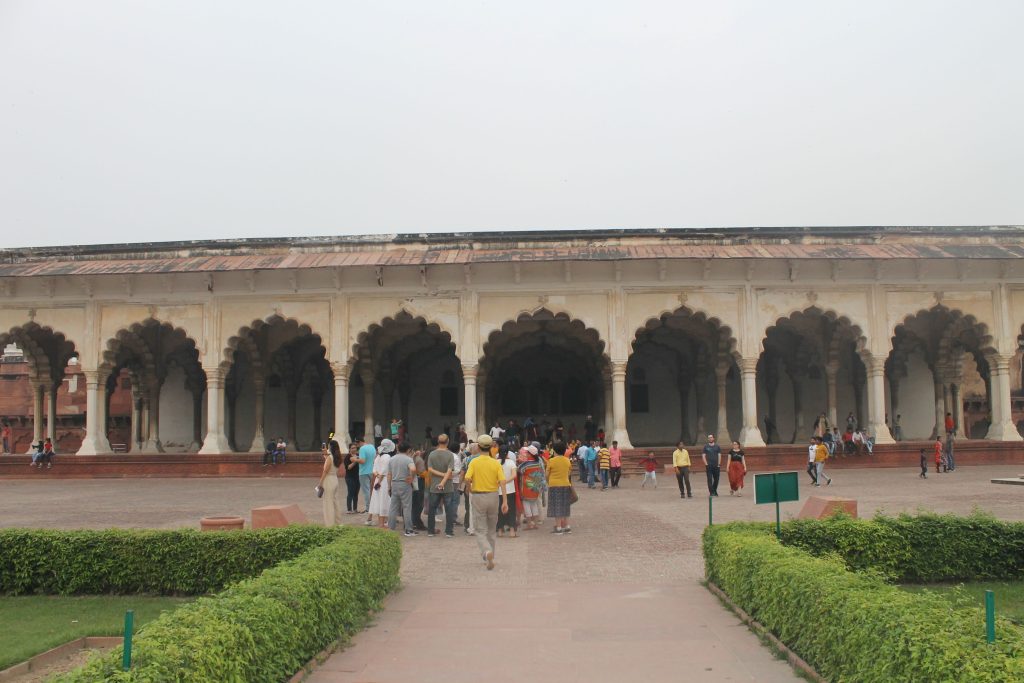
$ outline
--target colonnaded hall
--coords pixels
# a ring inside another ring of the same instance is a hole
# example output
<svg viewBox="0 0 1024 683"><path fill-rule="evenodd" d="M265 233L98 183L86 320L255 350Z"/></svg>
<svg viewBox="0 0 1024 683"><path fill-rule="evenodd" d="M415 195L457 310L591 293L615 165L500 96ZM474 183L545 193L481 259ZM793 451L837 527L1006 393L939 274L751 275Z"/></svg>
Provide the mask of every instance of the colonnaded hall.
<svg viewBox="0 0 1024 683"><path fill-rule="evenodd" d="M71 452L88 455L117 451L224 453L262 451L268 438L283 437L300 450L315 450L333 429L344 441L400 418L413 438L464 423L471 436L496 422L544 420L582 427L588 415L624 448L702 441L707 432L748 446L805 441L818 415L842 425L849 414L879 442L933 437L951 412L961 439L1021 440L1021 340L1024 312L1024 227L1020 226L973 227L744 228L703 230L612 230L231 240L21 249L0 251L0 350L6 348L4 369L22 363L28 406L23 415L6 415L34 441L48 435Z"/></svg>

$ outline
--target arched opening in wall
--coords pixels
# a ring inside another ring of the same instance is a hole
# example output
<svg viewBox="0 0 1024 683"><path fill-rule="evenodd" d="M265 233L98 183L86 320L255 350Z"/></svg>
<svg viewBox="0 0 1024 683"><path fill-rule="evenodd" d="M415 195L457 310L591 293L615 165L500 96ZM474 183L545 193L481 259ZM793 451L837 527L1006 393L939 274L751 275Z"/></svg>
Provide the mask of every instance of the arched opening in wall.
<svg viewBox="0 0 1024 683"><path fill-rule="evenodd" d="M78 354L74 344L58 331L30 322L0 333L0 388L0 420L11 429L7 450L12 453L27 453L39 439L51 437L57 453L73 453L78 450L84 435L85 386L77 367Z"/></svg>
<svg viewBox="0 0 1024 683"><path fill-rule="evenodd" d="M202 408L206 382L195 343L184 330L152 318L121 330L106 345L101 369L106 378L106 390L101 394L107 418L105 432L115 452L129 451L150 453L199 451L202 441Z"/></svg>
<svg viewBox="0 0 1024 683"><path fill-rule="evenodd" d="M380 425L380 436L391 438L393 423L400 434L414 445L426 447L442 432L455 439L464 414L464 396L461 364L450 335L438 325L403 311L370 327L359 336L352 355L358 360L352 372L360 381L350 383L350 428L353 434L373 434L376 426Z"/></svg>
<svg viewBox="0 0 1024 683"><path fill-rule="evenodd" d="M867 371L861 356L865 340L859 328L844 317L814 307L780 319L766 330L757 369L758 404L761 409L762 429L767 443L805 443L814 435L823 435L826 428L841 436L849 424L856 428L867 428Z"/></svg>
<svg viewBox="0 0 1024 683"><path fill-rule="evenodd" d="M894 437L904 440L924 440L945 434L945 415L950 413L958 437L984 438L991 423L991 375L987 357L994 352L986 327L970 316L943 306L936 306L907 317L894 331L891 351L886 363L889 400L889 415L895 431Z"/></svg>
<svg viewBox="0 0 1024 683"><path fill-rule="evenodd" d="M333 375L322 338L305 324L275 315L265 320L257 320L231 338L225 356L230 362L225 379L225 429L228 442L235 451L263 452L270 440L284 439L290 452L319 451L334 426Z"/></svg>
<svg viewBox="0 0 1024 683"><path fill-rule="evenodd" d="M601 428L610 436L612 429L607 417L610 413L610 369L603 342L596 331L563 313L555 314L544 308L530 314L524 314L490 334L484 346L478 379L478 394L483 398L478 413L482 432L496 424L523 435L528 424L536 425L536 438L543 441L553 438L595 438Z"/></svg>
<svg viewBox="0 0 1024 683"><path fill-rule="evenodd" d="M627 428L633 446L668 445L681 440L689 444L702 442L708 433L714 433L721 442L728 444L734 434L738 436L742 423L740 376L735 360L736 344L728 327L702 313L682 308L650 320L636 333L627 369Z"/></svg>

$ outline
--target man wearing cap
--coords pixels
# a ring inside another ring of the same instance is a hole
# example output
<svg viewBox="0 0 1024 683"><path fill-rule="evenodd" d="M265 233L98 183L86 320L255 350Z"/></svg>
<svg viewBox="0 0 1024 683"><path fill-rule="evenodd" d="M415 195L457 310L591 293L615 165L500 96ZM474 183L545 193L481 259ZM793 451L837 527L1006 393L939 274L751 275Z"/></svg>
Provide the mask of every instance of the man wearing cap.
<svg viewBox="0 0 1024 683"><path fill-rule="evenodd" d="M368 513L371 493L371 481L373 473L373 462L376 455L376 449L374 444L366 443L364 437L360 437L355 440L358 447L357 455L353 460L358 463L358 471L360 486L363 497L363 513ZM372 518L368 518L368 522L372 524Z"/></svg>
<svg viewBox="0 0 1024 683"><path fill-rule="evenodd" d="M471 461L464 477L471 497L473 526L483 560L489 570L494 568L495 543L499 506L503 514L508 512L508 505L505 501L506 483L503 466L489 453L494 441L487 435L481 435L478 441L482 454Z"/></svg>

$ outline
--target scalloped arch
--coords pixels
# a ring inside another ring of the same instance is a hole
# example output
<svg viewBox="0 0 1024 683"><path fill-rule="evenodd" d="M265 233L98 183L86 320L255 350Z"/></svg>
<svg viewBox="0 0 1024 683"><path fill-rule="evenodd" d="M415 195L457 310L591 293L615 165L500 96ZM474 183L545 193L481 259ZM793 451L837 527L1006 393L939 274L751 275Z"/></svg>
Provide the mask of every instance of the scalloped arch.
<svg viewBox="0 0 1024 683"><path fill-rule="evenodd" d="M171 322L152 316L120 329L112 337L107 339L103 345L101 353L100 366L109 370L113 367L117 350L126 345L149 362L153 362L152 352L138 334L146 327L153 326L168 328L174 332L179 332L186 343L190 343L197 352L201 364L201 347L187 330Z"/></svg>
<svg viewBox="0 0 1024 683"><path fill-rule="evenodd" d="M325 341L325 337L308 324L302 322L295 318L277 313L273 313L263 318L257 318L247 325L240 326L236 333L228 337L222 352L221 368L228 369L234 362L234 353L239 350L239 346L247 346L251 355L254 345L244 344L245 340L251 340L251 334L265 327L280 323L287 325L293 325L300 336L318 336L325 351L325 358L330 364L329 350ZM262 366L262 359L257 358L258 363Z"/></svg>
<svg viewBox="0 0 1024 683"><path fill-rule="evenodd" d="M559 321L568 323L570 327L580 337L594 344L600 359L605 364L609 362L609 357L606 351L606 345L599 331L590 326L566 312L561 311L555 312L546 306L542 305L530 312L520 312L515 319L506 321L497 329L491 331L482 346L482 352L478 362L482 367L486 362L490 353L503 336L514 334L516 325L528 322Z"/></svg>
<svg viewBox="0 0 1024 683"><path fill-rule="evenodd" d="M762 332L758 344L758 355L765 353L764 344L770 330L778 326L785 321L793 320L797 315L819 315L848 329L854 335L856 353L862 356L867 353L867 336L859 324L853 321L850 317L831 308L818 306L814 304L801 308L795 308L787 313L776 318L775 321L765 327Z"/></svg>
<svg viewBox="0 0 1024 683"><path fill-rule="evenodd" d="M422 314L411 310L403 303L394 314L383 317L379 320L370 324L358 334L351 348L351 356L349 360L350 367L354 367L358 360L360 349L364 348L375 332L397 322L418 322L424 325L427 331L441 336L452 344L456 357L459 358L459 349L453 333L444 324L428 318Z"/></svg>
<svg viewBox="0 0 1024 683"><path fill-rule="evenodd" d="M702 310L689 307L684 304L673 308L663 308L660 312L646 320L644 324L634 330L633 336L630 345L632 350L635 351L639 335L644 332L653 330L665 322L666 318L678 315L682 315L692 318L699 323L707 323L713 327L720 341L726 343L729 354L737 361L741 358L738 348L738 341L731 328L725 324L717 317L713 316Z"/></svg>

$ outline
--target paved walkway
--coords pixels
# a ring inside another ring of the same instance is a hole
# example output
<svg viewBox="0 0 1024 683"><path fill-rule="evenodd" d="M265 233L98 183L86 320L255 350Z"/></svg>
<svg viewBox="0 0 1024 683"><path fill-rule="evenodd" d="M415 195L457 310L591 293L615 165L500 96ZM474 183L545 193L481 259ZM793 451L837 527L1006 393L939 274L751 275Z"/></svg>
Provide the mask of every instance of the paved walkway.
<svg viewBox="0 0 1024 683"><path fill-rule="evenodd" d="M662 478L659 490L639 490L637 479L625 480L623 490L581 491L582 501L574 508L572 536L555 536L548 530L525 532L517 539L499 539L496 570L485 571L473 539L458 532L456 539L418 537L404 540L403 589L389 599L373 625L313 674L311 681L401 682L520 681L526 676L538 681L666 680L727 681L791 681L800 680L698 583L704 572L698 543L709 512L705 487L696 479L695 499L680 500L673 480ZM100 527L113 526L160 527L197 526L199 517L216 514L243 514L256 505L296 502L316 521L320 508L310 481L271 479L139 479L0 481L0 526ZM861 516L924 509L968 514L976 506L1004 519L1024 520L1024 487L989 484L992 477L1018 476L1022 467L961 467L957 472L919 480L916 468L835 471L834 484L821 492L858 498ZM730 498L725 482L715 506L715 521L773 518L773 506L755 506L750 487L743 498ZM800 503L784 504L783 515L796 515ZM359 523L362 518L346 516L345 522ZM811 491L801 479L802 497Z"/></svg>

